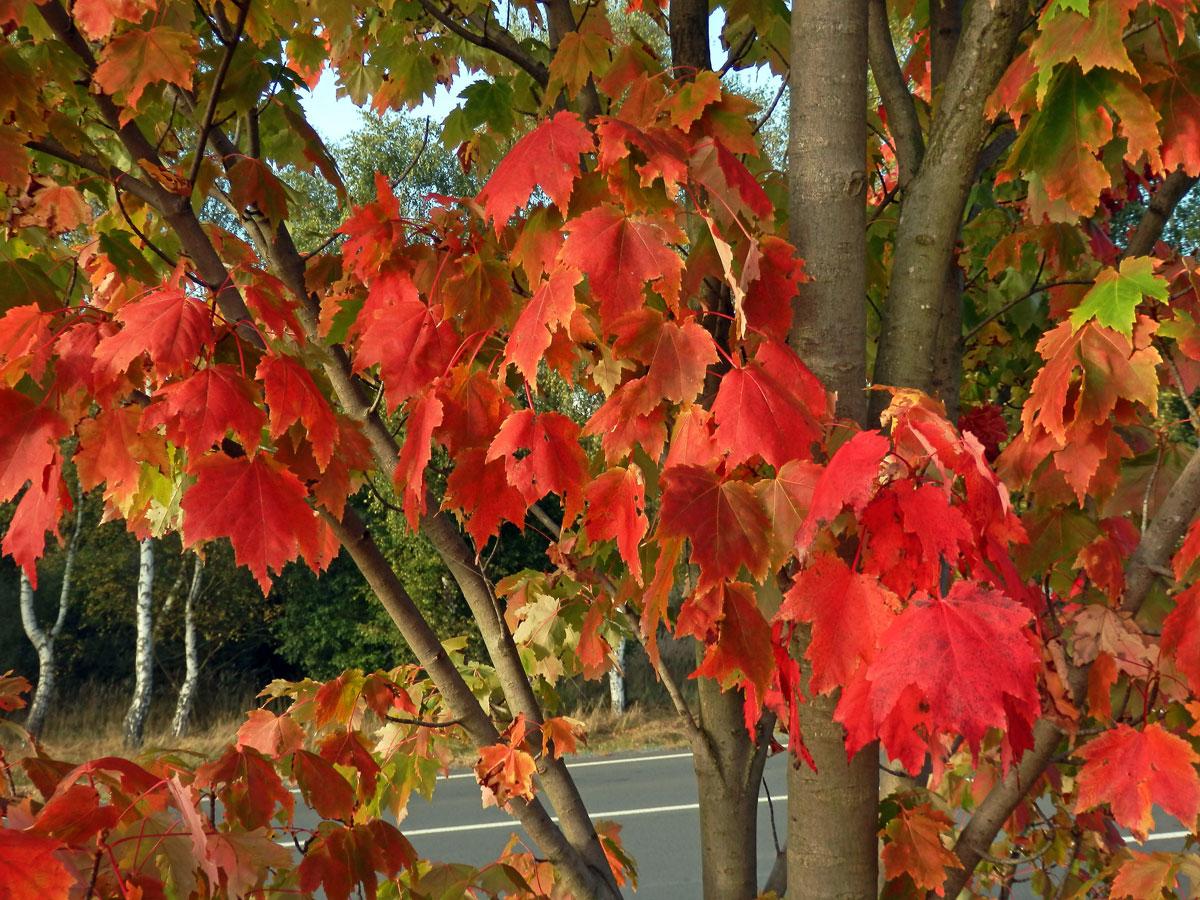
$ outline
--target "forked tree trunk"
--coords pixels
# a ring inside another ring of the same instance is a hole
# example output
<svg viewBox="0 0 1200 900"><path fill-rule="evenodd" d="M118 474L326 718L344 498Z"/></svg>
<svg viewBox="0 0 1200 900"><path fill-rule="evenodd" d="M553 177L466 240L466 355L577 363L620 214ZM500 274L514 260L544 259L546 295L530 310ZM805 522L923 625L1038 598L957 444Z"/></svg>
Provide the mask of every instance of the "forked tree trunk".
<svg viewBox="0 0 1200 900"><path fill-rule="evenodd" d="M155 553L152 538L145 538L139 544L139 572L136 597L136 620L137 630L135 660L135 684L133 698L124 720L123 729L124 740L127 747L138 748L143 744L145 724L150 705L153 677L152 640L152 592L155 564Z"/></svg>
<svg viewBox="0 0 1200 900"><path fill-rule="evenodd" d="M194 611L202 584L203 559L195 554L192 580L185 600L184 619L185 677L179 692L171 728L172 737L177 738L183 737L187 733L190 714L195 695L198 678L198 660Z"/></svg>
<svg viewBox="0 0 1200 900"><path fill-rule="evenodd" d="M25 726L30 735L36 739L41 735L54 698L57 676L55 649L56 641L64 625L69 605L72 577L83 524L83 497L79 497L75 505L74 525L67 545L56 618L48 630L41 627L37 620L33 588L23 570L20 576L20 610L25 633L35 648L38 658L38 673L37 686Z"/></svg>

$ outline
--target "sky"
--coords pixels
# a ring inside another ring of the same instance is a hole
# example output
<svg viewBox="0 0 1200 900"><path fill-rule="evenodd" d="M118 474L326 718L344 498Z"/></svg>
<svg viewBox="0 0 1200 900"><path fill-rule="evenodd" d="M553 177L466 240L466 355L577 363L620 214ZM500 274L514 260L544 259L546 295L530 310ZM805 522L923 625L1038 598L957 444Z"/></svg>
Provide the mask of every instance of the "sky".
<svg viewBox="0 0 1200 900"><path fill-rule="evenodd" d="M360 111L348 97L337 98L336 93L336 76L326 68L314 91L301 91L301 102L309 121L328 144L336 143L357 129L360 121ZM458 104L457 94L476 78L461 76L455 78L449 89L438 85L433 101L427 101L413 111L417 117L431 116L439 122ZM727 55L717 39L723 24L723 11L717 9L713 14L710 31L713 36L711 49L713 65L718 68L724 63ZM759 75L768 79L772 76Z"/></svg>

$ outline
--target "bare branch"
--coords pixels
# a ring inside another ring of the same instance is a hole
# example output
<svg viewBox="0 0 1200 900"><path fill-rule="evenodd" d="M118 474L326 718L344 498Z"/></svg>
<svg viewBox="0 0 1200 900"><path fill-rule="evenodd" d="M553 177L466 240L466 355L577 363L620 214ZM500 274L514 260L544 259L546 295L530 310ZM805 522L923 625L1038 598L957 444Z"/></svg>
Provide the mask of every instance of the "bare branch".
<svg viewBox="0 0 1200 900"><path fill-rule="evenodd" d="M232 36L226 44L226 48L215 73L212 89L201 125L194 158L188 180L194 190L206 150L223 84L244 30L252 0L242 0Z"/></svg>
<svg viewBox="0 0 1200 900"><path fill-rule="evenodd" d="M1159 240L1177 205L1182 199L1197 183L1197 178L1188 175L1180 168L1168 175L1151 199L1146 211L1130 238L1122 256L1126 257L1147 255L1151 253L1155 243Z"/></svg>
<svg viewBox="0 0 1200 900"><path fill-rule="evenodd" d="M546 66L529 55L517 42L508 31L501 29L499 34L489 33L485 23L481 33L475 32L454 20L451 14L454 8L452 4L447 4L447 10L440 9L432 0L420 0L421 6L441 24L455 34L475 45L493 51L515 63L534 79L544 89L549 82L549 72Z"/></svg>
<svg viewBox="0 0 1200 900"><path fill-rule="evenodd" d="M900 185L902 191L918 171L924 152L924 141L913 98L900 67L891 36L885 0L868 0L868 59L887 115L889 128L895 141Z"/></svg>

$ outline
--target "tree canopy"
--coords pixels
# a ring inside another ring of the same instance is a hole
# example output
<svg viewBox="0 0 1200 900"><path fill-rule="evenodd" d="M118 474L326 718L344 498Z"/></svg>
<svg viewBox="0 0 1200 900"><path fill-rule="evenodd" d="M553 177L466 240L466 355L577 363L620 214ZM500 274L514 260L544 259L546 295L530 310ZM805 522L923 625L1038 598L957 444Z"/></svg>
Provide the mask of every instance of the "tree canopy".
<svg viewBox="0 0 1200 900"><path fill-rule="evenodd" d="M0 170L7 227L0 250L0 501L19 501L1 546L30 577L71 498L62 474L68 451L82 485L139 536L178 532L186 548L226 539L265 593L291 560L324 570L344 552L404 637L417 664L267 688L288 710L255 710L222 757L195 767L170 756L64 765L33 752L19 763L32 789L3 810L0 869L12 895L233 896L281 892L429 897L494 896L613 898L634 873L615 827L593 825L564 761L580 736L555 703L563 675L603 676L620 638L638 638L656 664L661 630L698 641L695 704L663 666L657 668L692 742L698 784L706 900L755 898L757 788L766 755L784 743L790 754L787 848L768 887L806 897L876 896L880 864L888 897L987 891L1029 865L1043 895L1161 893L1196 875L1194 855L1132 851L1113 826L1145 838L1158 808L1194 828L1198 815L1200 457L1194 454L1200 313L1195 260L1159 238L1200 172L1200 53L1193 0L809 0L802 4L684 0L610 8L588 2L183 0L0 1L0 73L20 89L0 98ZM351 100L379 112L413 107L463 71L476 76L429 140L454 154L462 179L429 149L445 194L411 198L400 175L375 174L368 197L351 192L298 101L328 67ZM395 824L414 790L430 791L453 739L471 742L484 801L509 809L534 842L479 870L417 859ZM442 642L353 496L365 482L436 551L472 612L487 660ZM760 66L788 80L787 172L777 172L761 141L780 105L759 106L732 88L732 73ZM501 527L547 533L546 565L499 577L490 554ZM297 172L323 181L344 206L337 223L313 215ZM299 834L286 778L324 822ZM880 753L909 777L879 792ZM16 676L0 681L0 708L18 705Z"/></svg>

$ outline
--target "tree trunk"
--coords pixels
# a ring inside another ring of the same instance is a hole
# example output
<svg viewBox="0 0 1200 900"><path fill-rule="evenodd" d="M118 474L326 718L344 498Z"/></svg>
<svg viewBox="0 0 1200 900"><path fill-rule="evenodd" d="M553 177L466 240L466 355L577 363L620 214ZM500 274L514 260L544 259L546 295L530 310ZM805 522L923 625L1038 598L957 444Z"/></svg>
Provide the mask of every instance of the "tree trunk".
<svg viewBox="0 0 1200 900"><path fill-rule="evenodd" d="M25 726L30 735L36 739L41 734L56 685L56 669L53 638L37 624L32 585L23 568L20 572L20 611L25 632L37 652L38 662L38 676L36 689Z"/></svg>
<svg viewBox="0 0 1200 900"><path fill-rule="evenodd" d="M976 177L976 167L991 126L983 114L984 103L1007 67L1028 8L1022 0L996 0L990 3L972 3L951 63L920 168L907 190L899 217L888 295L873 379L877 384L916 388L933 394L945 377L938 358L950 355L943 347L958 340L949 321L955 317L947 284L966 200ZM879 393L871 398L871 413L873 418L888 404L887 394Z"/></svg>
<svg viewBox="0 0 1200 900"><path fill-rule="evenodd" d="M135 684L133 698L124 720L123 733L126 747L137 748L143 744L145 723L150 704L153 676L152 643L152 590L155 562L155 554L152 538L145 538L140 543L140 558L136 602L136 620L137 630L135 660Z"/></svg>
<svg viewBox="0 0 1200 900"><path fill-rule="evenodd" d="M171 728L172 737L181 738L187 733L189 717L195 694L198 677L198 660L195 628L194 609L202 584L203 559L197 554L194 559L194 569L190 587L185 600L184 621L185 677L179 692Z"/></svg>
<svg viewBox="0 0 1200 900"><path fill-rule="evenodd" d="M817 768L816 774L805 764L788 767L787 883L789 896L809 900L826 897L830 900L864 900L878 896L877 818L878 814L878 743L869 743L847 763L843 727L832 719L837 697L815 696L798 708L802 736ZM798 657L808 642L808 635L798 628L792 650ZM808 683L812 670L801 656L802 683Z"/></svg>
<svg viewBox="0 0 1200 900"><path fill-rule="evenodd" d="M743 716L743 696L740 690L722 691L717 683L706 677L697 680L699 694L700 726L706 745L694 749L693 756L698 788L703 889L704 900L751 900L757 896L757 826L758 788L766 756L749 737Z"/></svg>
<svg viewBox="0 0 1200 900"><path fill-rule="evenodd" d="M611 708L613 712L619 715L626 711L626 693L624 669L626 650L626 639L622 638L618 643L616 649L616 665L608 673Z"/></svg>
<svg viewBox="0 0 1200 900"><path fill-rule="evenodd" d="M41 735L54 697L57 675L55 644L64 624L69 605L72 577L83 524L83 505L81 495L75 505L75 521L67 544L57 614L54 622L47 632L37 622L32 586L23 570L20 576L20 608L24 630L37 652L39 669L36 689L25 726L30 735L36 739Z"/></svg>
<svg viewBox="0 0 1200 900"><path fill-rule="evenodd" d="M864 425L866 416L866 176L863 149L866 141L867 0L813 0L793 7L789 181L789 233L805 262L811 281L800 286L790 344L828 388L837 392L837 415ZM818 776L804 766L791 766L788 777L787 888L790 896L802 898L874 898L877 894L877 762L873 743L846 765L842 727L831 719L836 699L820 697L799 706L801 735L820 769ZM791 648L801 660L808 636L798 631Z"/></svg>

